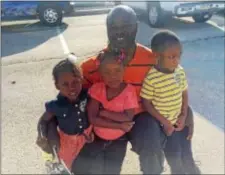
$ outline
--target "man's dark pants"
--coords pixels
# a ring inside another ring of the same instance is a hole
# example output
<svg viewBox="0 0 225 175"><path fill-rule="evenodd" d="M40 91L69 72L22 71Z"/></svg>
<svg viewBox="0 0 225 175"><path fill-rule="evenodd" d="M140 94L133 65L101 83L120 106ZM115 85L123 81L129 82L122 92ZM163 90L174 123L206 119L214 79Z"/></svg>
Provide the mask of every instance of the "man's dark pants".
<svg viewBox="0 0 225 175"><path fill-rule="evenodd" d="M85 145L76 159L73 164L73 170L74 174L120 174L121 169L124 158L126 153L127 141L126 139L121 141L121 140L112 141L111 145L104 145L108 142L100 139L96 139L93 143ZM157 127L156 122L148 113L141 113L134 117L135 124L132 129L127 135L132 145L132 150L138 154L140 162L140 166L144 174L160 174L163 169L163 151L158 147L161 146L160 139L161 138L160 133Z"/></svg>
<svg viewBox="0 0 225 175"><path fill-rule="evenodd" d="M178 142L175 140L180 137L178 133L172 136L171 139L166 139L165 135L162 131L162 129L157 121L147 113L142 113L134 117L135 124L131 131L128 133L128 137L132 145L132 150L138 154L139 156L140 165L141 169L144 174L159 174L163 171L164 157L164 148L168 151L170 147L172 148L172 152L168 152L166 156L172 169L172 172L180 172L180 162L176 161L173 156L176 156L181 154L179 145L175 143L174 147L170 145L174 142ZM104 141L100 139L96 139L93 143L86 144L77 158L74 162L72 170L74 171L74 174L120 174L121 167L126 153L127 144L128 140L124 137L112 142ZM185 167L194 167L194 162L192 156L191 148L191 144L185 138L182 143L184 143L182 147L187 151L182 151L182 161L187 163L184 163ZM49 126L49 130L55 130L56 124L53 123L54 127ZM187 135L187 128L184 133ZM169 145L166 149L165 145ZM173 152L173 148L177 150ZM196 172L195 170L192 171Z"/></svg>
<svg viewBox="0 0 225 175"><path fill-rule="evenodd" d="M124 158L125 157L128 140L126 136L124 136L118 139L113 141L108 141L98 138L97 135L93 143L87 143L81 151L77 158L75 159L73 163L72 170L74 174L120 174L121 169Z"/></svg>

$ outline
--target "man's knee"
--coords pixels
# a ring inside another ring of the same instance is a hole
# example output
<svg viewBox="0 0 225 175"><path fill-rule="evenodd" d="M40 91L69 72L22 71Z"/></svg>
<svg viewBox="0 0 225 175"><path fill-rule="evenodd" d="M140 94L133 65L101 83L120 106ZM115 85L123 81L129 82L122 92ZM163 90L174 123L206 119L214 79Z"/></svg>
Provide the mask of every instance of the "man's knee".
<svg viewBox="0 0 225 175"><path fill-rule="evenodd" d="M153 149L157 149L160 147L161 141L160 143L161 137L161 128L159 122L153 117L150 114L146 113L142 113L138 115L137 115L135 119L135 124L130 133L129 134L130 141L132 145L132 149L137 152L141 151L139 150Z"/></svg>
<svg viewBox="0 0 225 175"><path fill-rule="evenodd" d="M144 113L141 113L135 116L134 121L135 121L135 125L134 125L133 129L144 130L153 129L151 128L150 127L150 126L154 128L154 129L158 128L159 124L159 122L152 116L148 113L146 112L142 112Z"/></svg>

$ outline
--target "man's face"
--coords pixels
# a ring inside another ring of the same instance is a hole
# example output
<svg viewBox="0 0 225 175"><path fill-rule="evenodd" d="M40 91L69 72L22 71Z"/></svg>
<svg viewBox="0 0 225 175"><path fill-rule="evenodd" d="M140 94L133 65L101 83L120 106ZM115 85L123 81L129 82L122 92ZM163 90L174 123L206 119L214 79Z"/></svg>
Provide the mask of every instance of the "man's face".
<svg viewBox="0 0 225 175"><path fill-rule="evenodd" d="M123 49L126 50L130 48L130 47L134 45L136 36L137 28L137 22L135 18L126 13L114 13L109 16L108 19L107 24L107 28L108 38L110 43L110 47L113 49L117 49L119 50Z"/></svg>

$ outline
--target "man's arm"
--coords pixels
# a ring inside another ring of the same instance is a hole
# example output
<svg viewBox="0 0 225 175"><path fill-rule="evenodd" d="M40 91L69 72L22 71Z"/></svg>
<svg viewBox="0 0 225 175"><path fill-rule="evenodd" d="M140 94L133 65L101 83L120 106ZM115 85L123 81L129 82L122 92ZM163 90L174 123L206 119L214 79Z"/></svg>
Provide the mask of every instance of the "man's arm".
<svg viewBox="0 0 225 175"><path fill-rule="evenodd" d="M125 112L117 112L109 111L104 109L100 111L100 116L104 117L113 121L120 122L128 122L133 121L133 118L135 113L134 109L125 110Z"/></svg>
<svg viewBox="0 0 225 175"><path fill-rule="evenodd" d="M57 149L58 150L59 150L60 144L59 139L59 135L57 129L57 123L58 125L56 118L51 114L47 112L45 112L40 118L38 122L37 128L38 132L38 136L36 142L37 145L44 151L50 153L52 153L52 149L51 149L53 145L55 145Z"/></svg>
<svg viewBox="0 0 225 175"><path fill-rule="evenodd" d="M190 106L188 106L188 110L186 119L185 124L187 126L193 126L194 124L194 116L193 111Z"/></svg>
<svg viewBox="0 0 225 175"><path fill-rule="evenodd" d="M186 119L188 112L188 90L184 90L182 93L182 102L181 115L185 117L185 119Z"/></svg>
<svg viewBox="0 0 225 175"><path fill-rule="evenodd" d="M188 134L187 139L190 140L192 139L194 132L194 116L193 111L189 105L188 109L187 116L185 123L185 124L188 128Z"/></svg>
<svg viewBox="0 0 225 175"><path fill-rule="evenodd" d="M38 122L37 131L38 129L38 136L42 137L40 138L46 138L47 140L48 130L48 124L51 119L53 119L54 115L46 111L40 118Z"/></svg>
<svg viewBox="0 0 225 175"><path fill-rule="evenodd" d="M187 118L188 108L188 96L187 89L183 91L182 94L182 101L181 112L175 125L176 125L176 131L180 131L185 127L185 123Z"/></svg>

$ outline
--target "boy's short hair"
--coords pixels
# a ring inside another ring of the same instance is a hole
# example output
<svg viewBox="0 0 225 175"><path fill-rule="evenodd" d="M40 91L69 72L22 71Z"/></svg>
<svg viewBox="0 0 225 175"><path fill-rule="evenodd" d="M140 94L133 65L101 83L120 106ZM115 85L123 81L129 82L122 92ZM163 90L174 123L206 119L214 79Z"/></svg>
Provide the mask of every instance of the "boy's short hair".
<svg viewBox="0 0 225 175"><path fill-rule="evenodd" d="M76 64L74 64L67 58L61 61L57 64L54 67L52 73L53 77L55 81L56 82L57 82L60 75L60 74L65 73L73 73L74 75L74 76L82 78L82 73L80 67Z"/></svg>
<svg viewBox="0 0 225 175"><path fill-rule="evenodd" d="M181 45L179 37L173 32L169 30L164 30L159 32L154 35L151 41L151 48L153 52L156 52L160 53L165 51L165 49L166 49L170 46L176 45L177 44Z"/></svg>

